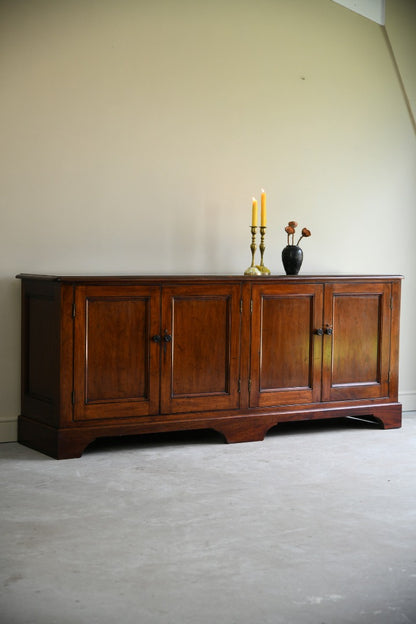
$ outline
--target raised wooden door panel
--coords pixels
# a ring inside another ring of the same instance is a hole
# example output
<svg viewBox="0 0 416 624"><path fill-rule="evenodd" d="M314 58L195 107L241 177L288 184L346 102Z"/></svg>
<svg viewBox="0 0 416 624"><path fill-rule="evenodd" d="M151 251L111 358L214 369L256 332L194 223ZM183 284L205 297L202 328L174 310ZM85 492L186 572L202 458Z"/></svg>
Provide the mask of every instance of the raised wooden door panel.
<svg viewBox="0 0 416 624"><path fill-rule="evenodd" d="M160 349L158 344L152 341L152 336L160 333L160 292L158 287L127 286L122 288L94 286L80 286L76 288L75 303L74 416L74 420L82 420L139 416L157 413L159 408L159 393Z"/></svg>
<svg viewBox="0 0 416 624"><path fill-rule="evenodd" d="M322 337L315 332L322 327L323 285L308 284L302 285L291 284L273 285L262 284L252 286L252 326L250 407L264 407L277 405L315 402L320 400L321 364Z"/></svg>
<svg viewBox="0 0 416 624"><path fill-rule="evenodd" d="M324 316L324 329L323 384L322 399L326 401L389 397L389 391L391 288L389 283L337 283L325 285Z"/></svg>
<svg viewBox="0 0 416 624"><path fill-rule="evenodd" d="M238 378L239 374L240 313L240 284L212 285L171 286L163 289L162 306L162 324L161 413L172 413L234 409L239 408Z"/></svg>

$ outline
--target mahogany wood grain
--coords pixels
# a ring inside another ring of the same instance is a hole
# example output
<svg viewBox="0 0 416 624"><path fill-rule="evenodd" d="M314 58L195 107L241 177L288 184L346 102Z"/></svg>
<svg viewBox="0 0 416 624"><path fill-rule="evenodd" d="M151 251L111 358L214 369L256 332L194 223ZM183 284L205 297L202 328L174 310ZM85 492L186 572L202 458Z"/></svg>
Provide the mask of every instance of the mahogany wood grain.
<svg viewBox="0 0 416 624"><path fill-rule="evenodd" d="M59 426L60 398L60 285L39 281L32 282L22 281L22 312L21 317L22 329L21 352L21 404L22 412L30 414L39 422Z"/></svg>
<svg viewBox="0 0 416 624"><path fill-rule="evenodd" d="M203 276L146 276L72 277L21 275L22 285L22 410L19 420L19 442L56 458L78 457L96 437L211 428L221 432L228 442L261 440L270 428L285 421L326 418L361 417L378 422L386 429L401 426L401 406L398 400L398 356L400 308L400 276L279 276L275 277Z"/></svg>
<svg viewBox="0 0 416 624"><path fill-rule="evenodd" d="M152 341L152 336L160 333L159 311L160 307L160 292L157 286L128 286L121 289L99 286L79 286L75 293L74 410L74 421L90 419L118 418L151 414L159 412L159 346Z"/></svg>
<svg viewBox="0 0 416 624"><path fill-rule="evenodd" d="M324 318L324 328L332 328L332 335L324 334L323 382L322 398L323 401L346 400L357 398L381 398L389 395L388 381L390 361L391 283L368 284L358 283L327 285L325 289Z"/></svg>
<svg viewBox="0 0 416 624"><path fill-rule="evenodd" d="M238 391L240 335L240 284L232 284L172 286L163 288L162 305L162 324L161 413L171 413L239 408L240 399ZM166 336L171 338L166 342Z"/></svg>
<svg viewBox="0 0 416 624"><path fill-rule="evenodd" d="M322 327L322 309L323 289L322 285L306 284L299 286L292 284L270 284L261 285L253 284L252 289L253 310L252 315L251 362L251 386L250 407L261 407L286 404L320 401L321 356L322 338L316 334L316 330Z"/></svg>

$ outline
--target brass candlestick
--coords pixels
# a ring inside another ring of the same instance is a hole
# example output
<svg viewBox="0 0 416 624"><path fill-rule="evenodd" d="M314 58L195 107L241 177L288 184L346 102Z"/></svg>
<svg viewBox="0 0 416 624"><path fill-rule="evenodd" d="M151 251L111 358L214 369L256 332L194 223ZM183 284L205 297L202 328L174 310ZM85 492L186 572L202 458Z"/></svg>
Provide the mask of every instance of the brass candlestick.
<svg viewBox="0 0 416 624"><path fill-rule="evenodd" d="M251 265L244 273L244 275L249 275L254 276L261 275L261 273L254 263L254 259L256 250L257 249L256 240L256 234L257 226L251 226L251 229L252 239L250 247L252 256L252 260Z"/></svg>
<svg viewBox="0 0 416 624"><path fill-rule="evenodd" d="M261 241L259 247L261 255L261 258L260 265L256 265L261 274L266 275L270 275L271 271L265 266L264 265L263 259L265 250L265 245L264 241L266 230L266 226L260 226Z"/></svg>

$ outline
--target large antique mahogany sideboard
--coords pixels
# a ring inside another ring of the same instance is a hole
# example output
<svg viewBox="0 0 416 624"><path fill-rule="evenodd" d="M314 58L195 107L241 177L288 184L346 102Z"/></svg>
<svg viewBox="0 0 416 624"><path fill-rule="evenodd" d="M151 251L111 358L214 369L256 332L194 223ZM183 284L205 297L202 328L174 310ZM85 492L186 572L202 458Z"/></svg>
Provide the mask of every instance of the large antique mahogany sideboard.
<svg viewBox="0 0 416 624"><path fill-rule="evenodd" d="M98 437L211 428L223 434L228 442L262 440L270 428L284 421L346 417L363 417L380 423L385 428L401 427L401 405L398 401L398 354L401 276L280 276L254 277L226 276L128 276L118 277L46 276L21 274L22 288L22 403L18 429L19 442L58 459L80 457L86 446Z"/></svg>

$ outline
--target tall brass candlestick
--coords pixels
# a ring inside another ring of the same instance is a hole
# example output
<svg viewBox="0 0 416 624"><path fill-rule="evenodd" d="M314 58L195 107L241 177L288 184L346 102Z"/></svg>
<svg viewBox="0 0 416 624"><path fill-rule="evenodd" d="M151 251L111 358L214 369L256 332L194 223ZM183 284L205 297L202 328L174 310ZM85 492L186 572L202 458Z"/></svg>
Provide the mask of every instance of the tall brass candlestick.
<svg viewBox="0 0 416 624"><path fill-rule="evenodd" d="M265 266L264 267L264 263L263 259L265 250L265 245L264 241L266 230L266 226L260 226L261 241L259 246L261 255L261 258L260 265L256 265L261 274L266 275L270 275L271 271Z"/></svg>
<svg viewBox="0 0 416 624"><path fill-rule="evenodd" d="M254 263L254 259L256 250L257 249L256 240L256 234L257 226L252 225L250 229L251 229L252 239L250 247L252 256L252 260L251 265L244 273L246 275L253 275L251 276L261 275L261 273Z"/></svg>

